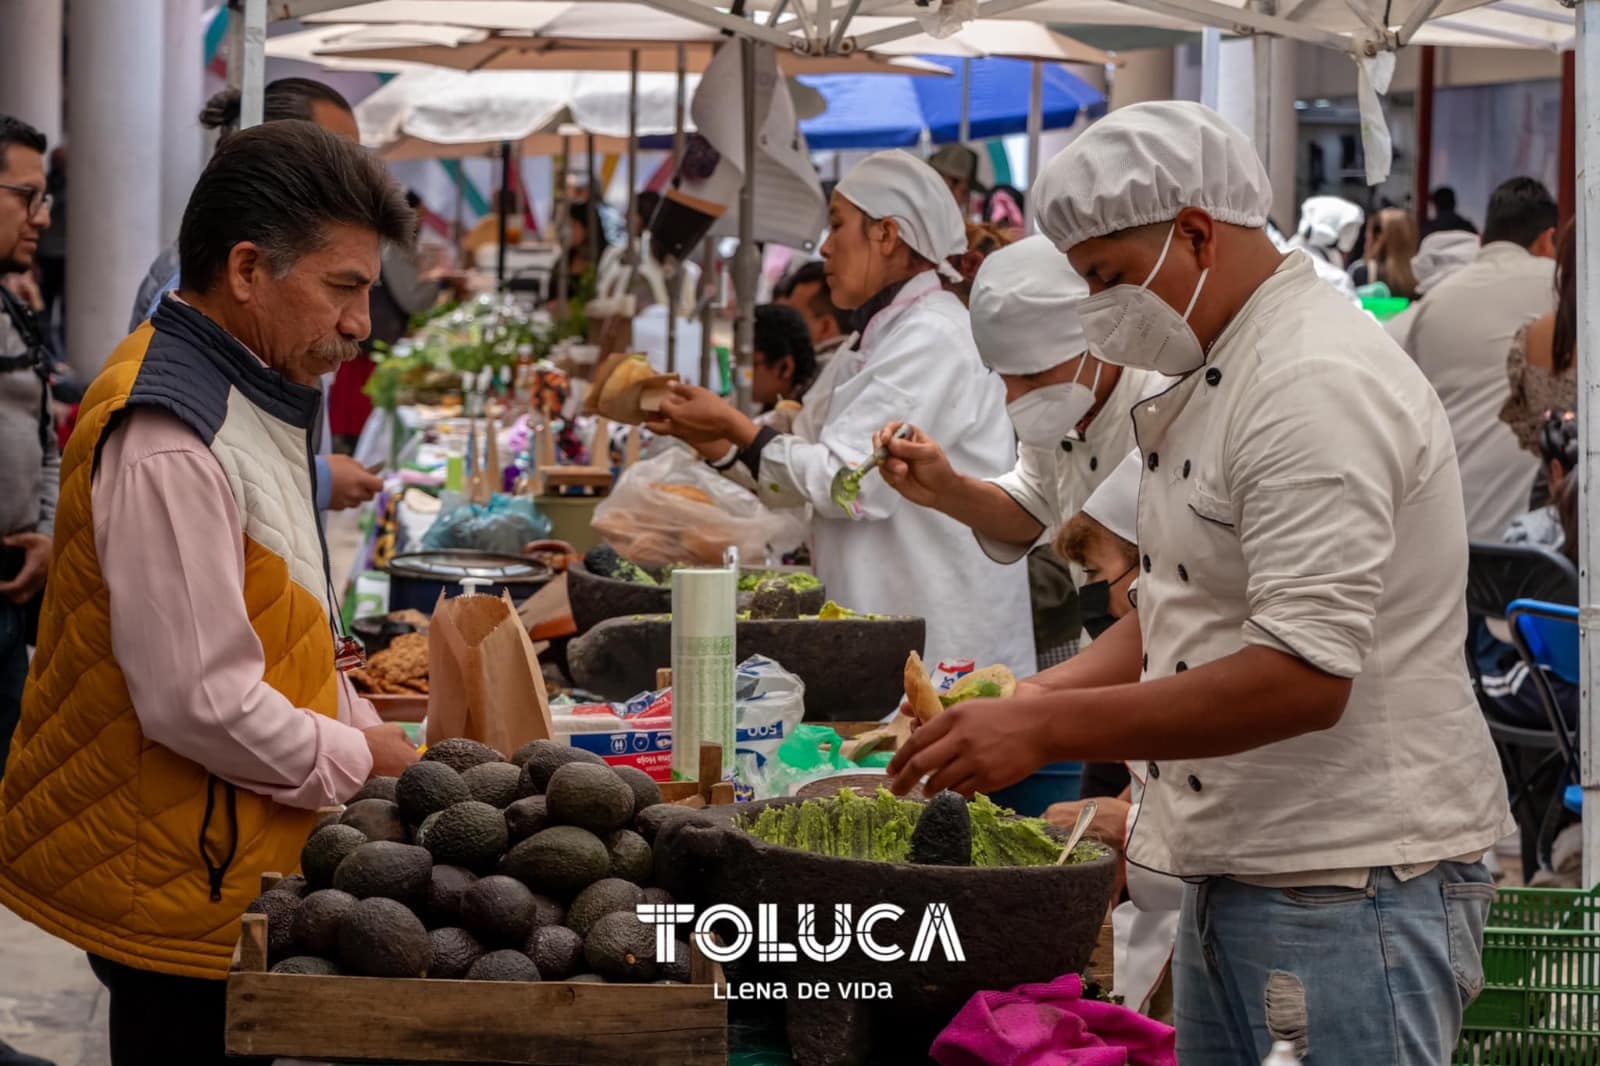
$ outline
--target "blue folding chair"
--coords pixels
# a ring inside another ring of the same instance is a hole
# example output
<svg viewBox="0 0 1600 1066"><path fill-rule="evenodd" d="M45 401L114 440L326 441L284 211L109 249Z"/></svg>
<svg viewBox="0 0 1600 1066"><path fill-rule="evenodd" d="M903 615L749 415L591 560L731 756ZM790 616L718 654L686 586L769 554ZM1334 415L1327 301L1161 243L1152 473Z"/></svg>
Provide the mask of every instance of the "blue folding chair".
<svg viewBox="0 0 1600 1066"><path fill-rule="evenodd" d="M1507 615L1513 646L1526 666L1566 764L1565 777L1569 787L1562 790L1562 800L1579 781L1579 746L1575 731L1556 699L1548 678L1553 675L1573 685L1580 684L1579 614L1578 607L1531 599L1517 599L1509 605ZM1553 807L1547 814L1539 837L1539 854L1548 863L1550 846L1559 827L1559 810Z"/></svg>
<svg viewBox="0 0 1600 1066"><path fill-rule="evenodd" d="M1482 630L1510 644L1509 605L1523 599L1575 604L1578 599L1578 575L1572 563L1559 553L1524 545L1475 543L1470 546L1466 599L1470 620L1465 658L1479 704L1502 763L1510 804L1519 827L1524 881L1531 879L1538 867L1540 834L1550 818L1559 818L1562 786L1569 780L1566 755L1557 736L1547 727L1507 719L1497 699L1489 695L1479 668L1477 643Z"/></svg>

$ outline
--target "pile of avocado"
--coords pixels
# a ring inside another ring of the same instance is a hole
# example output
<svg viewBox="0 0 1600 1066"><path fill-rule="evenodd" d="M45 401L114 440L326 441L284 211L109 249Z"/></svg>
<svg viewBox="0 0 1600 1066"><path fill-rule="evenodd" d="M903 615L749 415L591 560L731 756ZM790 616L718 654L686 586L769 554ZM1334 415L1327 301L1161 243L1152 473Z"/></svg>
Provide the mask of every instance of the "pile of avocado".
<svg viewBox="0 0 1600 1066"><path fill-rule="evenodd" d="M636 918L636 904L673 902L664 890L653 887L652 842L661 825L692 810L664 803L652 778L631 767L612 767L591 753L547 740L534 741L507 758L475 740L451 739L435 745L399 778L374 778L343 810L322 820L301 853L301 871L261 895L247 909L268 915L268 951L272 972L486 980L687 983L688 944L680 944L674 964L656 964L655 929Z"/></svg>

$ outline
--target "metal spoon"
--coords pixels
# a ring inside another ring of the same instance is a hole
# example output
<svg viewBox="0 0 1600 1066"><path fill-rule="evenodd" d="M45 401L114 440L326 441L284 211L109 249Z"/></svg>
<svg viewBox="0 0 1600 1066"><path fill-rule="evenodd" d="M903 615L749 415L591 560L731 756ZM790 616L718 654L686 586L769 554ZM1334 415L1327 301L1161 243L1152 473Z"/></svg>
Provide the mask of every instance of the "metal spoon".
<svg viewBox="0 0 1600 1066"><path fill-rule="evenodd" d="M1061 865L1066 863L1068 857L1086 832L1096 812L1096 802L1091 798L1083 804L1076 822L1069 836L1066 844L1055 865Z"/></svg>
<svg viewBox="0 0 1600 1066"><path fill-rule="evenodd" d="M843 468L834 475L830 489L830 498L842 507L848 515L852 513L849 505L859 496L861 480L888 457L888 450L886 446L875 449L863 463L853 468ZM904 424L894 435L894 439L907 439L911 436L912 428L909 424Z"/></svg>

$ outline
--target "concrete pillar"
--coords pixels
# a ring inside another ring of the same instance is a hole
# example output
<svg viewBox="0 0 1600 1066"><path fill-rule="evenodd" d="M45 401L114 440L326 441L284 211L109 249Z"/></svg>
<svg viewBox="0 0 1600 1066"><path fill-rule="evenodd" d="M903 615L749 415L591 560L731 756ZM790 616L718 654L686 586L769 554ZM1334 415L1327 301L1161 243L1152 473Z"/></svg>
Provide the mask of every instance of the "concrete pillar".
<svg viewBox="0 0 1600 1066"><path fill-rule="evenodd" d="M74 368L86 377L96 374L115 345L126 335L134 293L161 246L162 65L153 59L164 54L161 8L143 4L75 2L69 13L68 105L67 124L73 135L71 175L72 221L68 237L68 289L73 293L67 357Z"/></svg>
<svg viewBox="0 0 1600 1066"><path fill-rule="evenodd" d="M0 34L0 112L19 118L42 131L53 149L61 140L63 129L62 98L63 12L62 0L9 0L3 10L5 28Z"/></svg>
<svg viewBox="0 0 1600 1066"><path fill-rule="evenodd" d="M204 137L198 122L204 86L204 23L203 0L166 0L164 18L165 45L162 68L161 150L162 154L161 201L161 238L167 242L176 238L187 198L205 162Z"/></svg>
<svg viewBox="0 0 1600 1066"><path fill-rule="evenodd" d="M1297 225L1300 195L1297 188L1298 142L1298 119L1295 107L1295 41L1278 38L1262 40L1270 58L1269 92L1257 98L1267 100L1266 149L1264 156L1274 194L1274 217L1281 226L1292 228Z"/></svg>

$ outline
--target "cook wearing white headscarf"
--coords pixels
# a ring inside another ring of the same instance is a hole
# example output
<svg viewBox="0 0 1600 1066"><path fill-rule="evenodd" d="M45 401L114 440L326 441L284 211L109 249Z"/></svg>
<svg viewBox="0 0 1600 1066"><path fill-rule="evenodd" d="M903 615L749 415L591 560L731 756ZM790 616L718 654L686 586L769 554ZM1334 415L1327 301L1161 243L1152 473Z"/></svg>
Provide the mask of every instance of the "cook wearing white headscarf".
<svg viewBox="0 0 1600 1066"><path fill-rule="evenodd" d="M730 461L752 474L759 496L772 507L811 507L811 544L817 573L835 600L860 612L921 616L927 621L927 661L964 658L1006 665L1021 677L1035 671L1027 573L992 562L958 522L936 511L910 505L875 473L861 480L859 496L845 504L834 501L835 476L869 457L875 432L888 421L909 420L950 443L951 458L980 477L997 476L1010 467L1016 454L1000 381L985 370L973 343L966 309L940 283L939 265L965 250L964 228L945 183L924 163L901 151L871 155L841 181L830 202L830 233L821 250L835 306L855 309L860 333L821 372L787 435L762 427L706 391L683 387L663 404L662 419L651 427L693 440L724 439L739 447Z"/></svg>
<svg viewBox="0 0 1600 1066"><path fill-rule="evenodd" d="M896 149L873 154L853 168L837 185L835 192L873 220L894 219L899 225L899 237L923 259L933 264L947 281L959 282L962 276L947 260L967 250L965 224L951 200L945 182L929 165L906 152Z"/></svg>
<svg viewBox="0 0 1600 1066"><path fill-rule="evenodd" d="M884 480L915 503L935 508L971 527L984 551L997 562L1015 563L1040 541L1049 539L1134 445L1129 409L1137 402L1171 383L1159 374L1107 365L1088 355L1075 307L1089 290L1060 252L1043 236L1032 236L991 254L976 273L969 301L973 335L982 359L1005 383L1008 413L1020 443L1015 467L999 477L984 479L959 474L939 447L943 442L922 430L909 439L895 440L893 423L879 433L877 444L888 447L892 459L883 465Z"/></svg>
<svg viewBox="0 0 1600 1066"><path fill-rule="evenodd" d="M1359 205L1338 196L1314 196L1306 199L1302 205L1299 226L1292 241L1295 246L1308 249L1312 254L1342 267L1347 256L1360 236L1365 213Z"/></svg>
<svg viewBox="0 0 1600 1066"><path fill-rule="evenodd" d="M1480 855L1513 827L1499 766L1463 663L1467 547L1461 487L1448 421L1433 389L1381 328L1317 278L1305 255L1279 253L1263 230L1271 188L1246 136L1197 103L1167 102L1129 105L1094 123L1043 169L1037 194L1040 225L1091 288L1078 310L1091 352L1111 363L1169 371L1182 380L1134 409L1144 469L1138 498L1138 608L1069 662L1037 676L1015 699L965 702L917 729L889 767L896 788L993 790L1060 759L1151 760L1138 822L1128 842L1127 862L1187 878L1174 968L1178 1059L1189 1066L1258 1061L1273 1039L1297 1040L1316 1059L1414 1064L1448 1061L1461 1025L1463 975L1480 972L1479 939L1459 935L1484 921L1493 887Z"/></svg>

